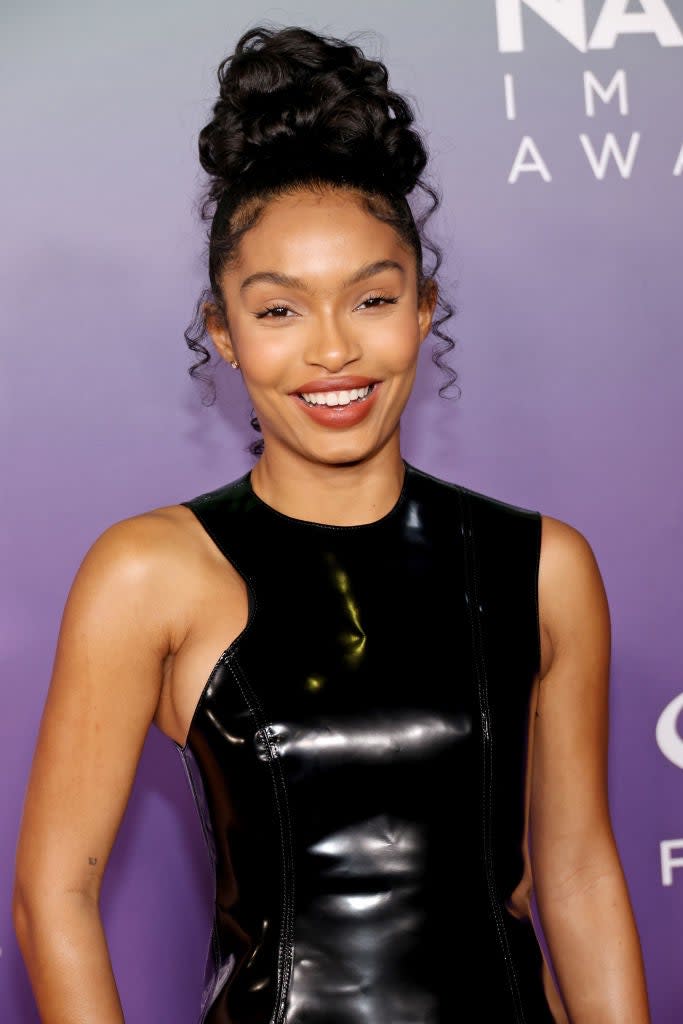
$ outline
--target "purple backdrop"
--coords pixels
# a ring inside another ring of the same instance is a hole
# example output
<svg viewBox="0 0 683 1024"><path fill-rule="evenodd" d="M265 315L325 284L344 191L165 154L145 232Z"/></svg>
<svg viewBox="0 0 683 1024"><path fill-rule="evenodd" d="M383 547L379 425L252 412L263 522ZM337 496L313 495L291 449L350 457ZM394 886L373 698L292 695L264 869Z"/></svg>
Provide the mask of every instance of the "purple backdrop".
<svg viewBox="0 0 683 1024"><path fill-rule="evenodd" d="M683 1020L683 976L677 954L683 923L683 825L680 796L683 744L676 720L683 701L681 619L683 351L681 344L683 3L679 0L485 0L414 5L348 0L341 18L331 3L262 8L209 1L90 5L64 0L57 8L11 5L3 12L3 374L0 382L5 443L0 468L4 488L1 760L4 786L0 857L0 1002L3 1020L31 1024L37 1018L11 924L10 897L19 816L65 597L82 556L97 535L113 521L226 483L248 469L248 402L228 373L218 373L220 402L207 410L186 372L189 360L182 334L204 282L203 231L192 209L200 181L195 140L213 102L215 67L245 29L270 18L340 35L370 29L358 42L388 63L394 87L412 95L445 199L430 233L446 249L442 285L456 305L454 358L463 391L459 402L442 401L427 349L404 423L404 455L429 472L567 521L586 534L602 568L614 623L609 800L643 945L655 1024ZM170 742L154 728L147 739L131 800L105 880L101 906L127 1021L196 1021L210 922L211 883L200 829L179 759Z"/></svg>

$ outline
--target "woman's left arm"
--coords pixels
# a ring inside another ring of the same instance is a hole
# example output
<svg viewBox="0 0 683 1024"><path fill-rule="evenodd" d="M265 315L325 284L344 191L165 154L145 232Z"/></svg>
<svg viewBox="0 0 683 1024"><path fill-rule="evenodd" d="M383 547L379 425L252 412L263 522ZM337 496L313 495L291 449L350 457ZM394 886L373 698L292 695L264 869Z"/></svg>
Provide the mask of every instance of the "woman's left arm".
<svg viewBox="0 0 683 1024"><path fill-rule="evenodd" d="M590 544L578 530L555 518L543 515L539 584L539 612L544 652L534 729L529 819L531 868L540 921L571 1024L651 1024L641 947L629 895L610 820L607 783L608 703L611 644L610 612L601 575Z"/></svg>

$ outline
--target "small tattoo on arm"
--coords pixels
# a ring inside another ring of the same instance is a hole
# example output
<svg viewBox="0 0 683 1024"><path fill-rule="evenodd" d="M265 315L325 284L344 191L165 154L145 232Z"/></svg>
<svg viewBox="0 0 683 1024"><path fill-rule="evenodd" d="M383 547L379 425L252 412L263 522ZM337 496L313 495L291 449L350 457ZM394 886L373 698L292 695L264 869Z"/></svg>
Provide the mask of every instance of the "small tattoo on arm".
<svg viewBox="0 0 683 1024"><path fill-rule="evenodd" d="M89 855L88 860L90 865L94 865L98 862L96 857L90 857Z"/></svg>

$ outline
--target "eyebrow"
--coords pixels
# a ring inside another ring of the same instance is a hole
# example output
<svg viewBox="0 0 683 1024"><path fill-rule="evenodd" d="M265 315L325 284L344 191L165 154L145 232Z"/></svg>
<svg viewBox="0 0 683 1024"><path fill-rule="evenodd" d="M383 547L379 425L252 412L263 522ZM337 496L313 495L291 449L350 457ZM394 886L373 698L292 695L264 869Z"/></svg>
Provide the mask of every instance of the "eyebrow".
<svg viewBox="0 0 683 1024"><path fill-rule="evenodd" d="M240 287L240 293L257 282L264 281L286 287L295 288L303 291L310 292L310 288L302 279L275 271L259 271L248 276L242 283ZM345 288L371 277L386 269L395 269L405 275L405 267L394 259L382 259L363 265L351 275L342 282L342 287Z"/></svg>

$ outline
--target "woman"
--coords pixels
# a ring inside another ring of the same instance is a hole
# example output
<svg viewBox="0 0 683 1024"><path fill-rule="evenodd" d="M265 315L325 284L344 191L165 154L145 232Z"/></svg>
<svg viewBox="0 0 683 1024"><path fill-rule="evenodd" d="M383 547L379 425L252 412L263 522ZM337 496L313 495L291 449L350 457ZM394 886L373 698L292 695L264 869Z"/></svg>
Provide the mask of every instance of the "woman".
<svg viewBox="0 0 683 1024"><path fill-rule="evenodd" d="M400 452L400 420L439 298L435 280L423 273L421 236L405 197L421 182L427 156L408 103L389 89L385 67L350 44L298 28L249 30L219 70L220 96L200 137L200 161L212 178L203 213L211 212L208 295L198 305L200 330L186 333L203 366L205 328L218 352L243 377L261 434L253 471L204 495L112 524L88 550L69 593L28 790L17 856L14 922L43 1021L121 1022L123 1017L98 908L102 878L151 722L174 742L184 763L216 871L215 913L199 1020L212 1024L438 1024L457 1021L595 1024L645 1024L649 1019L640 946L608 813L606 778L609 613L600 574L587 539L566 523L438 479L406 463ZM530 919L533 887L558 986L544 959Z"/></svg>

